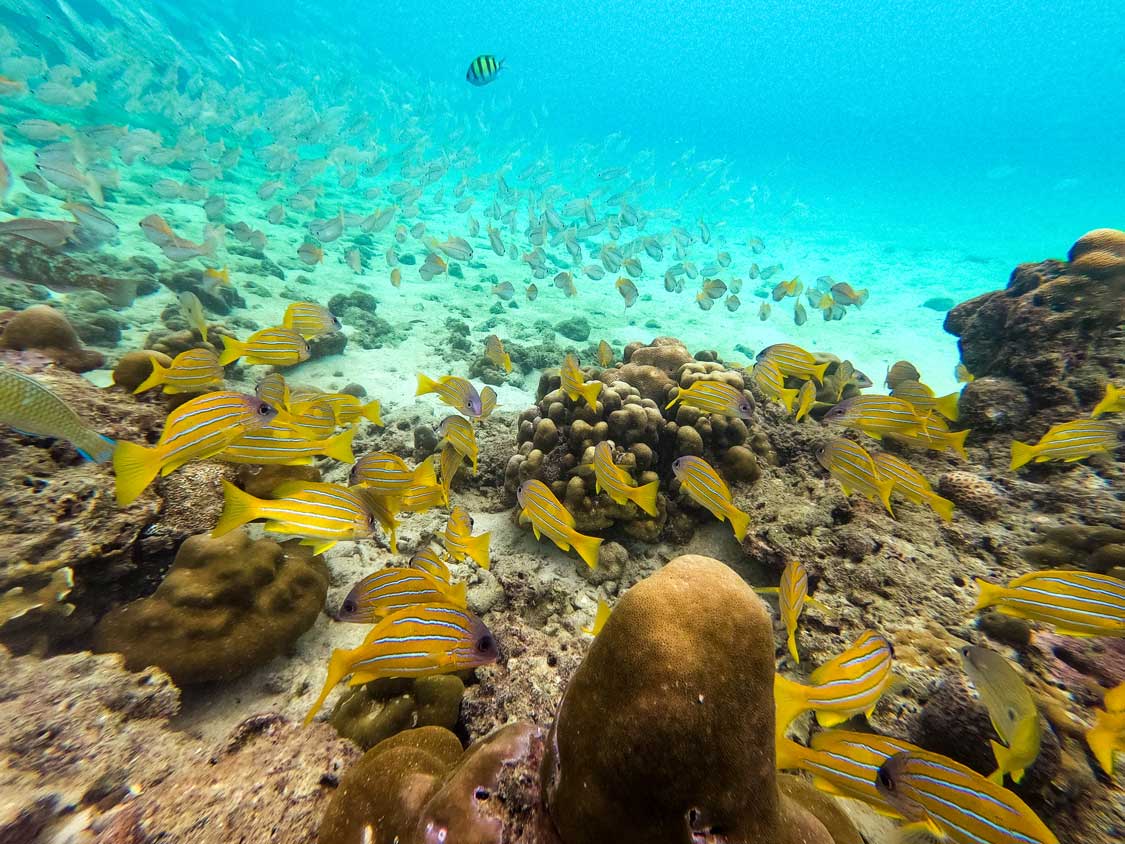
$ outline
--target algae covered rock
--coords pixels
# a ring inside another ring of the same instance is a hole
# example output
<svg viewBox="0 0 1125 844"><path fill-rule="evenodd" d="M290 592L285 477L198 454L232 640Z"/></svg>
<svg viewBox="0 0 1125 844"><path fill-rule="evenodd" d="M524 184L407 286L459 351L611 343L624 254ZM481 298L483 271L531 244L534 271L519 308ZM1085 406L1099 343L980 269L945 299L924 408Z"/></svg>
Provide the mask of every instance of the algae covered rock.
<svg viewBox="0 0 1125 844"><path fill-rule="evenodd" d="M242 530L216 540L205 534L188 538L179 549L171 569L154 594L109 612L95 628L94 650L122 652L129 668L157 665L181 685L232 679L280 654L313 624L326 599L328 576L324 561L293 541L282 545L267 539L251 541Z"/></svg>
<svg viewBox="0 0 1125 844"><path fill-rule="evenodd" d="M366 750L391 736L408 729L430 726L451 729L457 724L464 684L457 675L440 675L415 679L388 679L378 680L350 689L341 696L329 719L340 735L350 739Z"/></svg>
<svg viewBox="0 0 1125 844"><path fill-rule="evenodd" d="M84 348L76 331L62 312L48 305L34 305L17 313L7 320L0 335L0 348L21 351L34 350L50 358L63 367L75 372L85 372L103 366L104 356L99 352Z"/></svg>
<svg viewBox="0 0 1125 844"><path fill-rule="evenodd" d="M565 844L625 843L681 844L694 840L831 842L831 836L811 815L782 800L777 788L774 759L774 642L771 620L761 600L737 574L717 560L688 554L675 559L623 595L574 676L560 706L544 758L543 777L549 812Z"/></svg>
<svg viewBox="0 0 1125 844"><path fill-rule="evenodd" d="M1078 567L1086 570L1118 577L1125 575L1125 530L1109 525L1067 525L1048 530L1041 541L1027 548L1024 553L1025 559L1043 569L1066 568Z"/></svg>

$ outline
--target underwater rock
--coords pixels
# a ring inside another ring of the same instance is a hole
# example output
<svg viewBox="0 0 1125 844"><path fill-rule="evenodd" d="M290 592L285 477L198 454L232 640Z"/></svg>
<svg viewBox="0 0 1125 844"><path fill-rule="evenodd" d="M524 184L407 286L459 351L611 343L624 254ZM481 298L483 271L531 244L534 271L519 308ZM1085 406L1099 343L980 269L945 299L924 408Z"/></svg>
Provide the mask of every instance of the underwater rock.
<svg viewBox="0 0 1125 844"><path fill-rule="evenodd" d="M244 310L247 306L246 302L237 290L230 284L218 284L206 276L202 270L180 270L161 273L159 278L163 285L177 294L188 292L194 293L208 312L222 316L228 315L235 309Z"/></svg>
<svg viewBox="0 0 1125 844"><path fill-rule="evenodd" d="M923 302L922 307L939 312L946 312L953 308L957 303L954 299L947 297L932 297Z"/></svg>
<svg viewBox="0 0 1125 844"><path fill-rule="evenodd" d="M323 480L320 470L315 465L291 466L276 464L259 465L241 464L235 468L235 484L241 489L258 498L268 498L272 496L273 490L285 481L296 480L318 482Z"/></svg>
<svg viewBox="0 0 1125 844"><path fill-rule="evenodd" d="M349 689L338 700L329 720L340 735L353 741L366 751L385 739L404 730L418 727L433 726L452 730L458 721L464 684L457 675L439 675L416 679L393 679L379 680Z"/></svg>
<svg viewBox="0 0 1125 844"><path fill-rule="evenodd" d="M20 238L2 238L0 242L0 266L6 275L25 283L39 285L61 293L89 290L104 294L115 309L130 306L137 295L149 295L160 288L155 278L155 265L140 258L121 259L109 253L100 253L96 256L61 254L31 240Z"/></svg>
<svg viewBox="0 0 1125 844"><path fill-rule="evenodd" d="M361 348L369 350L396 345L404 340L404 335L388 322L375 314L379 301L371 294L360 291L355 291L349 294L337 294L329 299L328 310L337 317L344 326L354 329L353 337Z"/></svg>
<svg viewBox="0 0 1125 844"><path fill-rule="evenodd" d="M151 844L186 841L196 844L228 844L233 841L257 841L266 839L277 844L305 844L315 839L316 831L342 772L356 760L360 752L346 741L336 738L323 723L303 726L271 713L247 717L219 746L197 754L197 764L181 764L174 774L119 808L99 823L96 844Z"/></svg>
<svg viewBox="0 0 1125 844"><path fill-rule="evenodd" d="M0 335L0 348L22 351L34 350L52 359L61 366L74 372L84 372L101 367L104 363L104 356L99 352L83 348L79 337L63 313L49 305L34 305L17 313L7 320Z"/></svg>
<svg viewBox="0 0 1125 844"><path fill-rule="evenodd" d="M329 334L317 336L308 340L310 354L309 359L314 360L336 355L342 354L346 348L348 340L347 335L341 331L335 331Z"/></svg>
<svg viewBox="0 0 1125 844"><path fill-rule="evenodd" d="M958 337L962 361L975 376L1005 377L1016 383L1023 391L1035 421L1016 429L1023 439L1028 433L1039 437L1050 425L1086 414L1102 395L1107 381L1125 379L1125 335L1119 329L1125 321L1125 258L1121 257L1123 233L1098 229L1079 240L1072 248L1070 263L1051 260L1016 267L1005 290L984 294L954 307L946 316L945 330Z"/></svg>
<svg viewBox="0 0 1125 844"><path fill-rule="evenodd" d="M555 331L564 337L576 342L584 342L588 340L591 332L591 328L588 320L582 316L575 316L562 321L555 325Z"/></svg>
<svg viewBox="0 0 1125 844"><path fill-rule="evenodd" d="M955 471L942 474L939 479L937 489L940 495L954 502L956 506L982 520L995 518L1000 512L1005 502L1003 494L988 480L974 473L965 471Z"/></svg>
<svg viewBox="0 0 1125 844"><path fill-rule="evenodd" d="M61 304L61 308L81 341L85 343L106 346L114 346L119 342L125 321L113 313L113 305L107 297L97 291L79 291L65 298Z"/></svg>
<svg viewBox="0 0 1125 844"><path fill-rule="evenodd" d="M131 350L122 356L114 367L112 376L114 384L127 390L131 393L151 375L153 370L152 364L153 360L166 368L172 364L172 358L161 352L150 350Z"/></svg>
<svg viewBox="0 0 1125 844"><path fill-rule="evenodd" d="M1083 525L1077 524L1053 528L1047 531L1041 541L1025 549L1023 555L1025 559L1042 569L1077 568L1125 579L1125 530L1108 525Z"/></svg>
<svg viewBox="0 0 1125 844"><path fill-rule="evenodd" d="M123 653L128 666L157 665L181 685L231 679L278 656L312 625L324 605L329 575L322 559L294 541L282 545L267 539L251 541L242 530L215 540L206 535L192 536L181 545L171 569L153 595L111 611L96 625L93 642L95 651Z"/></svg>
<svg viewBox="0 0 1125 844"><path fill-rule="evenodd" d="M691 555L677 558L624 593L568 686L552 730L542 770L549 813L566 844L633 842L680 844L690 840L829 842L834 840L815 818L779 795L774 766L774 641L772 624L762 601L736 573L718 560Z"/></svg>
<svg viewBox="0 0 1125 844"><path fill-rule="evenodd" d="M987 435L1014 431L1023 427L1030 413L1030 404L1026 394L1018 383L1007 377L981 377L965 385L958 400L959 423L977 434Z"/></svg>
<svg viewBox="0 0 1125 844"><path fill-rule="evenodd" d="M5 737L0 750L0 841L32 844L53 840L53 832L61 823L74 823L75 813L95 813L130 797L130 788L143 791L165 779L172 771L200 756L199 743L169 726L168 720L179 712L179 692L167 676L157 671L130 673L122 668L120 657L80 653L44 659L28 656L15 658L0 646L0 711Z"/></svg>

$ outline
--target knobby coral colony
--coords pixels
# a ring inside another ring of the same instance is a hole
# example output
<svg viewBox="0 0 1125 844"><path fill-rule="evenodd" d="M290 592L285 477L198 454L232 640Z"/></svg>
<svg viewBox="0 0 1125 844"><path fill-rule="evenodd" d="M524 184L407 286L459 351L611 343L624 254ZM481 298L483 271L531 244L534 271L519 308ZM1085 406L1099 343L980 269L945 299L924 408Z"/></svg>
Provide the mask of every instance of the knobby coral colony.
<svg viewBox="0 0 1125 844"><path fill-rule="evenodd" d="M290 305L278 326L257 331L244 340L225 336L222 355L182 353L126 380L133 391L198 392L168 413L157 443L107 442L36 378L0 370L0 421L21 431L68 440L90 460L112 460L119 506L132 505L158 477L200 460L301 467L320 457L351 464L350 484L283 478L264 499L224 481L224 507L209 539L183 546L175 568L154 596L106 617L97 634L100 649L123 651L136 667L152 659L185 682L229 676L281 650L308 626L309 601L324 601L323 575L271 543L253 545L256 565L304 615L275 640L249 643L219 667L177 655L182 628L166 624L172 606L207 627L191 610L190 569L220 578L233 549L251 548L240 532L231 544L207 545L253 521L322 553L339 542L363 542L383 533L393 554L401 517L452 505L444 531L403 564L374 573L353 587L337 618L372 625L361 646L333 651L322 690L306 716L310 722L337 684L464 673L498 660L504 645L466 605L465 584L452 581L450 560L490 567L489 533L476 531L469 511L453 502L453 478L466 462L477 472L477 427L496 407L496 393L459 376L418 374L418 392L452 407L433 455L412 466L390 451L353 455L352 439L363 420L382 425L380 403L290 384L276 371L260 379L255 396L223 389L223 370L229 364L291 366L308 358L310 342L339 330L338 319L315 302ZM901 360L887 372L888 393L861 392L872 383L847 362L785 343L762 349L752 365L695 359L677 342L663 339L649 345L633 344L619 365L603 340L599 367L583 367L571 353L540 384L540 402L518 418L518 449L504 472L521 524L596 568L603 539L588 532L623 528L631 536L652 540L662 535L671 513L706 513L729 524L737 541L746 540L754 515L738 502L774 456L766 430L781 423L823 429L813 456L847 495L856 493L894 516L893 498L931 508L941 520L957 519L956 504L981 517L995 512L968 472L951 473L937 492L909 458L920 449L968 458L956 394L937 397L913 365ZM992 742L1000 769L997 783L949 759L897 739L836 729L848 719L870 714L895 682L893 649L887 636L870 629L803 681L775 674L777 765L808 771L819 789L858 800L956 841L1055 842L1054 836L1002 780L1033 765L1040 727L1017 671L977 654L971 674L1005 743ZM1048 625L1061 635L1125 637L1125 583L1111 575L1058 569L1026 573L1003 585L980 580L977 607ZM1108 383L1088 418L1057 422L1033 445L1011 442L1011 471L1033 462L1081 460L1117 448L1122 386ZM778 590L789 654L797 661L798 618L809 597L809 574L802 562L790 561ZM1122 748L1119 688L1109 695L1088 740L1103 768L1112 772L1114 750ZM786 738L789 726L810 709L823 729L805 746ZM1021 701L1020 733L1003 721L1006 701ZM4 596L14 618L41 602ZM499 338L492 336L485 353L512 366ZM596 634L610 610L600 605Z"/></svg>

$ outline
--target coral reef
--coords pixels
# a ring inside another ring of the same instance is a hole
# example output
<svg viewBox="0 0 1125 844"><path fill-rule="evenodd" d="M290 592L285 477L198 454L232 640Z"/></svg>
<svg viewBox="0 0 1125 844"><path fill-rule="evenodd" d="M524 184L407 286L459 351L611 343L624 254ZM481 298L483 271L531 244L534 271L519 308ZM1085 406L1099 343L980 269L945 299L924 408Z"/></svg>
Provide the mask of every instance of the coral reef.
<svg viewBox="0 0 1125 844"><path fill-rule="evenodd" d="M959 508L982 520L995 518L1004 506L1005 498L994 484L974 473L963 471L944 472L939 478L937 488L939 493L952 501Z"/></svg>
<svg viewBox="0 0 1125 844"><path fill-rule="evenodd" d="M983 376L1008 379L1021 389L1033 419L1024 425L1012 417L1012 434L1040 436L1051 424L1086 414L1103 393L1107 381L1125 376L1125 234L1104 228L1088 234L1073 245L1067 262L1051 260L1016 267L1005 290L984 294L954 307L947 315L944 329L958 337L962 360L978 379L966 386L964 401L973 408L972 417L1001 416L1012 401L1003 390L998 395L990 384L980 384Z"/></svg>
<svg viewBox="0 0 1125 844"><path fill-rule="evenodd" d="M773 632L765 606L739 576L718 560L683 555L624 594L566 690L542 766L549 813L566 844L586 842L679 842L698 839L828 842L834 840L817 819L780 797L774 775ZM736 641L738 648L722 647Z"/></svg>
<svg viewBox="0 0 1125 844"><path fill-rule="evenodd" d="M455 675L438 675L416 679L398 679L378 680L348 690L340 697L329 719L340 735L353 741L366 751L393 735L411 728L433 726L451 730L457 725L464 688L463 682Z"/></svg>
<svg viewBox="0 0 1125 844"><path fill-rule="evenodd" d="M557 374L545 374L539 382L538 403L520 414L517 431L518 452L511 457L505 470L505 487L511 495L526 479L542 479L575 517L578 531L602 530L620 522L628 535L653 542L680 508L662 497L658 516L649 518L632 502L622 505L595 494L593 462L594 445L609 439L617 449L616 462L631 473L638 485L660 480L667 491L672 483L671 464L677 457L690 454L704 457L732 480L753 483L761 475L760 463L773 459L769 440L761 430L751 428L741 419L708 414L684 405L664 409L676 392L703 378L723 381L744 391L743 375L716 362L696 361L679 341L659 337L651 345L632 344L626 348L624 363L614 368L586 371L604 384L595 409L566 397ZM681 530L690 531L690 520L679 519Z"/></svg>
<svg viewBox="0 0 1125 844"><path fill-rule="evenodd" d="M355 340L362 349L377 349L398 344L404 339L403 334L383 318L376 315L378 300L370 294L362 291L356 291L350 294L337 294L328 301L328 308L332 314L338 317L341 323L354 329Z"/></svg>
<svg viewBox="0 0 1125 844"><path fill-rule="evenodd" d="M121 652L130 668L157 665L181 685L234 678L280 654L311 626L326 601L328 577L323 560L293 541L281 545L266 539L251 541L242 530L216 540L207 535L190 537L180 548L168 575L153 595L109 612L96 626L94 638L94 650Z"/></svg>
<svg viewBox="0 0 1125 844"><path fill-rule="evenodd" d="M34 350L53 360L61 366L75 372L84 372L101 367L106 359L100 352L84 348L78 335L62 312L48 305L33 305L7 318L3 325L3 330L0 334L0 348L19 351Z"/></svg>
<svg viewBox="0 0 1125 844"><path fill-rule="evenodd" d="M102 295L117 309L132 303L136 296L150 294L159 289L156 265L146 259L138 257L122 259L104 252L96 256L61 254L31 240L23 238L1 238L0 243L0 266L13 284L29 288L37 284L56 292L92 291ZM43 298L32 293L24 296L23 302Z"/></svg>
<svg viewBox="0 0 1125 844"><path fill-rule="evenodd" d="M156 360L161 366L168 367L172 364L172 358L161 352L150 350L132 350L124 354L117 362L114 367L112 376L114 384L132 392L139 386L151 375L153 370L152 361Z"/></svg>
<svg viewBox="0 0 1125 844"><path fill-rule="evenodd" d="M1048 530L1039 542L1024 550L1024 558L1041 569L1051 569L1076 567L1125 579L1125 529L1106 525L1065 525Z"/></svg>

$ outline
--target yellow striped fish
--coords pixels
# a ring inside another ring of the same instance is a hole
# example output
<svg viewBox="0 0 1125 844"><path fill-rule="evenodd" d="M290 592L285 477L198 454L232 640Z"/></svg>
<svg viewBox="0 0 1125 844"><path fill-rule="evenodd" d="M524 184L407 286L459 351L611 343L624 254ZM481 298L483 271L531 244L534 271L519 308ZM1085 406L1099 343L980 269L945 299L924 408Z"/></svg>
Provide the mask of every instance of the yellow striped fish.
<svg viewBox="0 0 1125 844"><path fill-rule="evenodd" d="M1075 462L1097 453L1111 452L1116 448L1118 440L1118 426L1113 422L1090 419L1079 419L1075 421L1053 425L1036 444L1030 445L1017 441L1012 441L1010 470L1015 471L1032 460L1036 462L1055 461Z"/></svg>
<svg viewBox="0 0 1125 844"><path fill-rule="evenodd" d="M257 365L291 366L309 359L310 352L308 344L300 334L292 329L281 327L265 328L254 333L244 342L226 335L222 336L224 350L219 358L219 363L225 366L241 358L245 364Z"/></svg>
<svg viewBox="0 0 1125 844"><path fill-rule="evenodd" d="M336 649L331 656L325 686L304 720L307 725L312 720L334 687L348 675L353 674L349 685L359 685L384 677L423 677L469 670L494 662L500 657L495 639L481 620L467 610L450 604L440 603L426 606L406 608L388 616L374 626L361 646L352 650Z"/></svg>
<svg viewBox="0 0 1125 844"><path fill-rule="evenodd" d="M782 572L779 588L767 587L756 590L762 593L777 593L779 603L779 613L787 634L787 647L794 661L799 664L799 657L796 640L798 621L806 603L811 603L823 610L828 610L823 604L808 595L808 574L803 564L798 561L789 561Z"/></svg>
<svg viewBox="0 0 1125 844"><path fill-rule="evenodd" d="M767 399L778 401L785 406L787 412L792 412L793 403L799 392L795 389L785 388L783 375L775 362L768 358L763 358L755 363L752 369L752 379L754 383Z"/></svg>
<svg viewBox="0 0 1125 844"><path fill-rule="evenodd" d="M340 331L342 327L338 319L325 307L315 303L307 302L294 302L288 306L283 317L282 326L294 330L306 339L310 339Z"/></svg>
<svg viewBox="0 0 1125 844"><path fill-rule="evenodd" d="M199 348L186 350L177 355L168 367L163 367L155 357L150 358L153 373L132 392L138 394L161 385L165 394L172 394L203 391L209 387L223 382L223 368L219 363L217 356L211 350Z"/></svg>
<svg viewBox="0 0 1125 844"><path fill-rule="evenodd" d="M862 801L881 814L901 818L899 813L885 801L875 788L875 780L879 767L890 757L900 752L917 750L916 746L904 741L875 734L838 729L817 732L812 737L808 748L782 736L776 744L776 765L778 769L799 769L811 774L813 786L831 795Z"/></svg>
<svg viewBox="0 0 1125 844"><path fill-rule="evenodd" d="M431 460L425 460L416 467L412 468L401 458L391 452L371 452L362 456L355 462L350 475L350 484L364 486L377 494L401 497L410 485L432 485L438 482Z"/></svg>
<svg viewBox="0 0 1125 844"><path fill-rule="evenodd" d="M179 294L178 299L182 314L189 327L199 332L203 341L208 343L208 327L202 304L196 294L190 291L185 291Z"/></svg>
<svg viewBox="0 0 1125 844"><path fill-rule="evenodd" d="M611 445L605 440L596 445L594 453L594 467L597 492L605 492L614 502L623 505L628 501L632 501L647 514L654 517L658 515L657 506L657 496L658 482L654 481L640 486L635 486L628 472L615 464Z"/></svg>
<svg viewBox="0 0 1125 844"><path fill-rule="evenodd" d="M375 624L380 618L405 608L422 604L447 603L464 608L466 588L464 583L453 585L437 579L419 568L399 567L390 567L369 575L356 583L348 593L335 617L337 621L353 623Z"/></svg>
<svg viewBox="0 0 1125 844"><path fill-rule="evenodd" d="M677 458L672 464L673 473L691 499L705 508L721 521L725 520L729 521L736 537L740 542L745 538L749 524L749 516L735 506L729 488L713 467L702 458L688 455Z"/></svg>
<svg viewBox="0 0 1125 844"><path fill-rule="evenodd" d="M822 420L827 424L834 424L859 430L877 439L887 434L917 434L921 432L922 419L911 404L902 399L891 396L873 395L860 395L846 400L829 409Z"/></svg>
<svg viewBox="0 0 1125 844"><path fill-rule="evenodd" d="M800 422L808 413L812 408L816 399L817 391L812 381L808 380L803 383L798 392L797 401L797 409L795 415L795 421Z"/></svg>
<svg viewBox="0 0 1125 844"><path fill-rule="evenodd" d="M310 465L314 457L323 456L345 463L353 463L352 443L357 431L354 427L323 440L310 440L285 428L270 425L239 437L217 455L218 459L233 463L267 465Z"/></svg>
<svg viewBox="0 0 1125 844"><path fill-rule="evenodd" d="M471 461L472 471L476 475L479 449L472 424L462 416L448 416L440 424L439 431L442 437L439 446L450 445L461 455Z"/></svg>
<svg viewBox="0 0 1125 844"><path fill-rule="evenodd" d="M280 373L272 373L265 376L256 384L255 391L257 397L279 409L288 407L290 400L290 391L285 379Z"/></svg>
<svg viewBox="0 0 1125 844"><path fill-rule="evenodd" d="M405 491L400 502L400 511L413 513L422 512L448 504L448 496L445 489L439 484L426 484L422 485L412 484Z"/></svg>
<svg viewBox="0 0 1125 844"><path fill-rule="evenodd" d="M337 426L336 419L331 407L318 401L302 403L280 411L275 426L287 428L311 439L324 439L330 437L336 430Z"/></svg>
<svg viewBox="0 0 1125 844"><path fill-rule="evenodd" d="M266 519L265 531L304 537L301 544L312 545L315 554L323 553L340 541L353 541L373 536L375 519L362 498L348 488L333 484L296 481L283 483L272 492L277 498L268 500L255 497L224 480L224 506L220 517L210 536L220 537L254 520Z"/></svg>
<svg viewBox="0 0 1125 844"><path fill-rule="evenodd" d="M332 411L336 424L345 425L357 421L362 417L376 425L382 427L381 412L381 404L377 399L364 404L356 397L346 393L319 393L314 397L306 400L290 402L290 410L295 414L299 414L304 406L308 404L319 404L327 407Z"/></svg>
<svg viewBox="0 0 1125 844"><path fill-rule="evenodd" d="M369 511L382 528L388 537L389 548L392 554L398 554L397 541L397 528L400 523L396 518L396 514L401 508L398 498L378 494L369 489L358 486L353 486L348 489L360 497Z"/></svg>
<svg viewBox="0 0 1125 844"><path fill-rule="evenodd" d="M780 736L794 719L807 710L814 710L821 727L833 727L858 714L870 715L883 694L892 683L893 650L889 641L872 631L864 631L848 649L817 669L810 675L811 685L803 685L779 674L775 675L776 730Z"/></svg>
<svg viewBox="0 0 1125 844"><path fill-rule="evenodd" d="M599 365L604 368L609 367L614 363L615 357L612 347L604 339L599 341L598 350L598 357Z"/></svg>
<svg viewBox="0 0 1125 844"><path fill-rule="evenodd" d="M448 503L454 478L463 464L463 457L459 451L451 445L446 444L442 446L440 457L440 485L444 492L445 503Z"/></svg>
<svg viewBox="0 0 1125 844"><path fill-rule="evenodd" d="M962 459L969 460L963 444L971 430L951 432L943 417L937 414L930 414L919 419L919 431L912 433L897 433L887 434L893 439L915 447L939 451L955 451Z"/></svg>
<svg viewBox="0 0 1125 844"><path fill-rule="evenodd" d="M270 424L278 414L275 408L255 397L231 391L218 391L189 400L169 414L157 444L151 448L122 440L117 443L113 454L117 504L124 506L135 500L159 474L166 475L188 462L214 456L244 434Z"/></svg>
<svg viewBox="0 0 1125 844"><path fill-rule="evenodd" d="M481 404L481 411L479 416L479 420L487 419L495 409L497 405L497 395L494 389L489 386L485 386L480 392Z"/></svg>
<svg viewBox="0 0 1125 844"><path fill-rule="evenodd" d="M597 399L604 385L599 381L585 382L583 374L580 369L577 358L572 354L567 354L560 369L561 387L564 392L572 401L577 402L580 397L584 398L590 407L596 409Z"/></svg>
<svg viewBox="0 0 1125 844"><path fill-rule="evenodd" d="M494 364L502 369L506 373L512 372L511 356L507 353L501 340L496 334L491 334L486 338L485 345L485 356Z"/></svg>
<svg viewBox="0 0 1125 844"><path fill-rule="evenodd" d="M448 585L452 583L451 574L443 556L444 552L427 542L416 550L411 559L409 565L425 572L435 579Z"/></svg>
<svg viewBox="0 0 1125 844"><path fill-rule="evenodd" d="M908 828L927 830L940 839L962 844L1058 844L1058 839L1019 797L965 766L943 756L918 749L896 753L881 764L876 776L875 786L880 796L896 811L908 820Z"/></svg>
<svg viewBox="0 0 1125 844"><path fill-rule="evenodd" d="M929 386L914 380L904 380L897 383L890 393L891 396L905 400L913 406L918 415L923 416L935 411L950 421L958 421L959 415L958 405L960 396L959 391L938 398Z"/></svg>
<svg viewBox="0 0 1125 844"><path fill-rule="evenodd" d="M830 363L818 364L812 354L795 344L779 343L767 347L757 354L756 360L768 359L774 362L782 375L814 380L818 383L823 383L824 374Z"/></svg>
<svg viewBox="0 0 1125 844"><path fill-rule="evenodd" d="M1106 575L1067 570L1046 570L1029 573L1016 578L1006 586L992 584L979 578L974 579L980 591L973 613L993 606L1000 613L1052 625L1059 634L1080 637L1125 637L1125 581Z"/></svg>
<svg viewBox="0 0 1125 844"><path fill-rule="evenodd" d="M1003 785L1005 775L1010 775L1015 784L1020 782L1026 770L1038 758L1041 742L1041 733L1039 713L1032 695L1019 673L1010 662L998 653L987 648L969 645L961 649L962 666L988 711L993 726L1003 743L989 741L999 767L988 778L997 785Z"/></svg>
<svg viewBox="0 0 1125 844"><path fill-rule="evenodd" d="M1120 413L1125 412L1125 390L1111 382L1107 382L1105 392L1103 397L1091 411L1091 417L1096 418L1105 413Z"/></svg>
<svg viewBox="0 0 1125 844"><path fill-rule="evenodd" d="M709 413L749 420L753 420L753 405L742 391L724 382L709 380L701 380L693 383L687 388L679 390L666 406L666 410L679 403Z"/></svg>
<svg viewBox="0 0 1125 844"><path fill-rule="evenodd" d="M574 517L565 508L546 484L538 480L529 480L522 484L517 493L521 518L527 518L538 541L544 534L553 541L560 550L567 551L572 547L592 570L597 567L601 538L581 534L576 530Z"/></svg>
<svg viewBox="0 0 1125 844"><path fill-rule="evenodd" d="M487 531L477 536L472 536L473 521L467 510L460 506L454 506L451 512L443 536L445 549L454 560L461 561L472 558L481 568L490 569L489 547L490 535Z"/></svg>
<svg viewBox="0 0 1125 844"><path fill-rule="evenodd" d="M852 492L858 492L870 500L879 500L893 517L890 501L890 496L895 484L894 479L883 476L869 453L855 442L843 438L836 438L819 449L816 456L821 465L838 481L846 495Z"/></svg>
<svg viewBox="0 0 1125 844"><path fill-rule="evenodd" d="M913 503L927 504L946 521L952 520L953 502L940 496L934 492L927 479L898 457L882 452L872 455L876 468L883 477L893 480L893 492L897 492Z"/></svg>
<svg viewBox="0 0 1125 844"><path fill-rule="evenodd" d="M482 406L481 397L474 386L466 379L451 375L442 377L435 381L422 373L418 373L416 395L422 395L432 393L437 394L442 401L464 415L471 417L478 417L482 415Z"/></svg>
<svg viewBox="0 0 1125 844"><path fill-rule="evenodd" d="M1095 709L1095 723L1085 734L1086 741L1102 768L1108 775L1113 776L1115 768L1114 761L1115 752L1125 752L1125 681L1105 693L1103 700L1104 709Z"/></svg>

